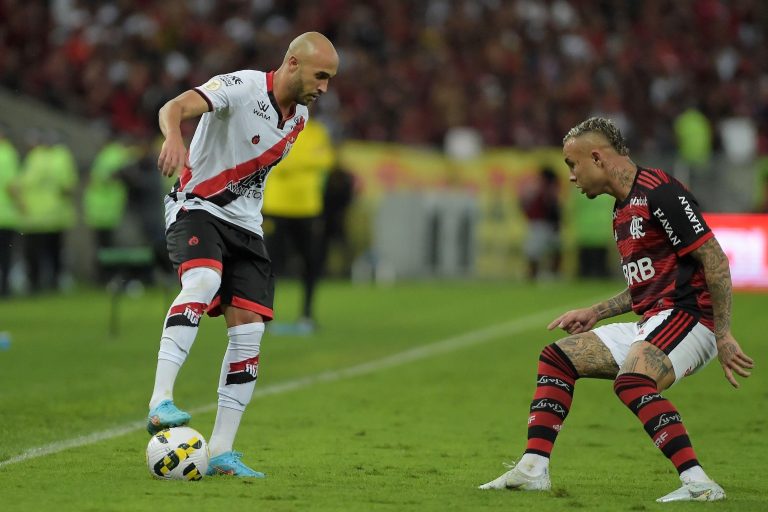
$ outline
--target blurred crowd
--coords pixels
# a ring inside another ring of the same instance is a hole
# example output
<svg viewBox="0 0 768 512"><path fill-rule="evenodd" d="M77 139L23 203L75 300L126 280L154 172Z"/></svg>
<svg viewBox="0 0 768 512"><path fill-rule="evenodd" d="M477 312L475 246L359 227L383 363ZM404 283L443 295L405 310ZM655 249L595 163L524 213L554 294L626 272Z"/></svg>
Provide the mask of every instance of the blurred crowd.
<svg viewBox="0 0 768 512"><path fill-rule="evenodd" d="M328 35L338 47L343 67L317 113L332 125L336 137L440 146L451 129L464 126L478 129L484 145L530 147L558 144L566 130L591 113L611 116L634 142L637 150L674 150L673 121L687 108L696 107L713 125L735 116L755 120L759 152L768 153L768 2L760 0L448 0L2 0L0 8L0 85L39 98L50 105L109 124L114 131L142 135L156 131L156 111L166 100L216 74L244 68L276 69L288 42L298 33L315 29Z"/></svg>

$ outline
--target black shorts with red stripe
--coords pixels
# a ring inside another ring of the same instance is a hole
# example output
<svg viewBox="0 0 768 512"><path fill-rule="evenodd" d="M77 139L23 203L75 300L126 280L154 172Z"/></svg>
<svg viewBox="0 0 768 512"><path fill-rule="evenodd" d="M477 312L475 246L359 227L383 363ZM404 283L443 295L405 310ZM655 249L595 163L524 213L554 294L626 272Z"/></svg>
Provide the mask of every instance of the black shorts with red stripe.
<svg viewBox="0 0 768 512"><path fill-rule="evenodd" d="M270 259L263 239L259 236L222 220L204 210L191 210L181 209L165 235L170 259L180 276L189 269L199 267L211 267L220 270L222 278L221 287L207 310L209 316L217 316L221 314L221 304L229 305L259 313L267 322L274 317L273 309L275 280Z"/></svg>

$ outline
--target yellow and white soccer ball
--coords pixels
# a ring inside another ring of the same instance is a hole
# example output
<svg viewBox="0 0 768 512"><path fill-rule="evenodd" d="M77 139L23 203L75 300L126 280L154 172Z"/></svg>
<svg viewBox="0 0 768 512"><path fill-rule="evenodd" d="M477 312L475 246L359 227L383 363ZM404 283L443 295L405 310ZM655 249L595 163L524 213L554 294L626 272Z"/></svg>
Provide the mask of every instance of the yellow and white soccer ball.
<svg viewBox="0 0 768 512"><path fill-rule="evenodd" d="M209 452L207 442L199 432L192 428L184 426L165 429L152 436L146 450L146 458L149 471L153 477L166 480L181 480L196 481L202 479L206 473L209 461Z"/></svg>

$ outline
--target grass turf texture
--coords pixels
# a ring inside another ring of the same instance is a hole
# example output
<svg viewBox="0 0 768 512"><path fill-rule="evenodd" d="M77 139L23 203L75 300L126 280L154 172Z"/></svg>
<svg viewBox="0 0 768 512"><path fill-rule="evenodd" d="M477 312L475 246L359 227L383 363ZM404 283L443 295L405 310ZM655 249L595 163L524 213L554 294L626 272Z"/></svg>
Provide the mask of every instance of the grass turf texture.
<svg viewBox="0 0 768 512"><path fill-rule="evenodd" d="M539 350L560 335L543 328L557 313L619 292L621 283L578 283L537 286L503 283L452 283L432 282L377 288L326 282L319 291L317 308L321 331L311 337L264 337L258 390L298 381L296 389L255 398L245 415L236 445L249 465L268 474L266 481L208 478L196 483L155 481L148 475L143 456L148 437L141 426L152 385L159 332L170 298L157 291L122 302L120 336L107 338L108 296L96 291L0 302L0 329L12 332L12 346L0 354L0 510L23 511L53 507L60 511L229 510L536 510L689 510L702 504L656 504L654 500L680 485L672 465L655 449L636 418L614 397L609 381L579 380L571 413L555 448L552 465L552 494L479 491L476 486L503 473L502 461L510 461L522 454ZM757 371L737 392L729 387L716 362L666 393L682 414L701 462L728 493L728 501L708 508L744 511L768 510L763 473L768 444L765 437L768 379L763 369L768 353L762 337L767 296L741 293L734 300L734 332L746 351L756 359ZM181 407L198 410L191 424L208 438L213 424L219 363L226 344L223 319L207 319L176 386L176 401ZM421 356L415 361L314 381L296 380L377 360L421 346L428 346L463 333L473 333L475 345ZM3 462L42 446L128 426L123 435L10 464ZM280 285L276 307L282 321L295 318L300 292L294 282ZM505 334L492 334L484 328L506 323ZM534 316L535 324L513 323Z"/></svg>

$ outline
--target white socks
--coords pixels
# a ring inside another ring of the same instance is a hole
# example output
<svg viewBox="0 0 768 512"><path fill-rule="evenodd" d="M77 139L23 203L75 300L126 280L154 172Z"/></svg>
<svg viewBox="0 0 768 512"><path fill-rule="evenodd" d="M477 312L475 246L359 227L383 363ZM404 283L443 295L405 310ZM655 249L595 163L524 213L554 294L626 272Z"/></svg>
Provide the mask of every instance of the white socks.
<svg viewBox="0 0 768 512"><path fill-rule="evenodd" d="M234 439L238 430L243 413L242 411L219 406L217 413L215 423L208 446L211 458L224 453L233 450Z"/></svg>
<svg viewBox="0 0 768 512"><path fill-rule="evenodd" d="M520 460L515 467L528 476L538 476L548 469L550 459L537 454L528 453L524 453Z"/></svg>
<svg viewBox="0 0 768 512"><path fill-rule="evenodd" d="M173 387L180 368L183 364L196 338L200 319L220 287L221 276L211 268L199 267L187 271L181 276L182 289L170 307L166 318L161 338L153 393L149 403L150 409L162 401L173 398Z"/></svg>
<svg viewBox="0 0 768 512"><path fill-rule="evenodd" d="M226 353L222 364L218 392L218 407L215 425L209 441L209 448L212 457L227 451L231 451L243 412L250 401L255 387L258 371L260 344L264 329L264 323L251 323L237 326L228 329L229 341Z"/></svg>
<svg viewBox="0 0 768 512"><path fill-rule="evenodd" d="M712 481L706 474L701 466L697 465L686 470L681 473L680 476L681 481L686 482L710 482Z"/></svg>

